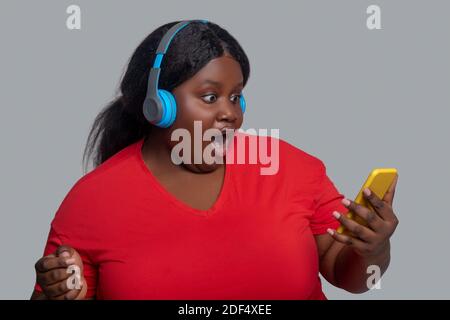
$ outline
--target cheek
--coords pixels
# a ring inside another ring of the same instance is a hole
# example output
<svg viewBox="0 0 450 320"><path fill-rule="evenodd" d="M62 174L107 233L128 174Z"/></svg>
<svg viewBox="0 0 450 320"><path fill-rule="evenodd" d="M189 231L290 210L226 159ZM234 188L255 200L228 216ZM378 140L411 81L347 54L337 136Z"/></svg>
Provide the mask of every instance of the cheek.
<svg viewBox="0 0 450 320"><path fill-rule="evenodd" d="M238 118L236 122L236 127L237 129L241 127L244 119L244 115L241 111L238 116Z"/></svg>
<svg viewBox="0 0 450 320"><path fill-rule="evenodd" d="M210 127L214 122L215 114L212 109L207 107L201 100L193 96L189 96L181 99L177 99L177 116L174 124L178 127L190 129L191 127L193 131L194 120L202 121L204 128Z"/></svg>

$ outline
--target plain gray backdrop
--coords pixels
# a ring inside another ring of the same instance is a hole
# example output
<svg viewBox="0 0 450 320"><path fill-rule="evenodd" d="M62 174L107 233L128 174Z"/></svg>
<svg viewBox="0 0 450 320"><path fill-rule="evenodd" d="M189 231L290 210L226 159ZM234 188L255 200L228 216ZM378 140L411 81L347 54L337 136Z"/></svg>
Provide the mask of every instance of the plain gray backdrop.
<svg viewBox="0 0 450 320"><path fill-rule="evenodd" d="M251 77L244 91L248 105L243 128L280 128L280 137L324 161L329 176L344 195L353 199L371 169L378 167L397 167L399 174L394 208L401 222L392 239L392 262L381 283L381 289L354 296L323 281L325 294L331 299L450 299L450 260L448 251L450 217L448 206L450 152L449 148L450 90L449 1L384 1L380 0L326 1L241 1L183 0L147 1L44 1L2 0L0 6L1 173L0 272L0 299L29 299L35 282L34 263L42 254L52 218L67 192L82 175L81 158L90 125L102 107L114 97L129 58L141 40L157 27L169 21L202 18L218 23L235 37L247 52L251 65ZM81 6L81 30L67 30L66 25L66 9L71 3ZM381 7L381 30L368 30L366 9L371 3Z"/></svg>

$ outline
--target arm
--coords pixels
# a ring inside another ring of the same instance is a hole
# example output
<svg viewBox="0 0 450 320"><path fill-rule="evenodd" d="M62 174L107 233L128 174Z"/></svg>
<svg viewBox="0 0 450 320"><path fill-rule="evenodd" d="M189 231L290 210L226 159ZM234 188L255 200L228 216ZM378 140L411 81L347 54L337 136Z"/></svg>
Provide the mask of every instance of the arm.
<svg viewBox="0 0 450 320"><path fill-rule="evenodd" d="M380 267L381 275L386 271L390 260L390 247L389 243L379 254L369 257L364 257L360 255L350 246L341 243L335 240L328 234L315 236L320 258L320 271L326 280L335 286L352 293L363 293L370 289L367 285L367 280L370 275L367 272L369 265L376 265Z"/></svg>
<svg viewBox="0 0 450 320"><path fill-rule="evenodd" d="M36 290L34 290L30 299L31 300L48 300L47 296L42 292L40 292Z"/></svg>
<svg viewBox="0 0 450 320"><path fill-rule="evenodd" d="M367 227L361 225L341 214L334 213L335 218L339 220L354 236L339 234L332 230L328 230L329 234L319 235L315 237L320 259L320 271L327 281L338 287L353 293L361 293L369 290L367 283L369 266L374 265L379 267L381 275L386 271L390 261L390 238L398 224L398 220L392 209L392 205L397 178L382 200L368 190L363 193L365 197L373 207L374 212L345 198L342 202L347 208L367 221Z"/></svg>
<svg viewBox="0 0 450 320"><path fill-rule="evenodd" d="M30 299L31 300L49 300L47 296L42 292L40 292L36 290L34 290ZM90 297L92 298L84 298L84 300L93 300L97 299L94 297Z"/></svg>

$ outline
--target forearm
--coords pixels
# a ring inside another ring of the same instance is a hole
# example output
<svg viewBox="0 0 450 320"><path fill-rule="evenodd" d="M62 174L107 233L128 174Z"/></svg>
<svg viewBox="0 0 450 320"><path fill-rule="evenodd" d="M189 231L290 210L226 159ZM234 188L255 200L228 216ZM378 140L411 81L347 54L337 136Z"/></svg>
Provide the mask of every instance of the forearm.
<svg viewBox="0 0 450 320"><path fill-rule="evenodd" d="M368 257L364 257L355 252L351 246L344 246L339 252L336 258L334 266L334 273L336 284L339 287L347 291L354 293L362 293L367 291L370 289L367 283L368 278L373 274L367 272L370 265L374 265L379 267L381 273L380 276L384 274L390 262L390 243L388 242L386 246L379 254Z"/></svg>
<svg viewBox="0 0 450 320"><path fill-rule="evenodd" d="M30 296L30 300L49 300L49 298L42 292L41 292L34 290L31 297ZM85 300L94 300L96 299L95 296L94 297L86 298L82 299Z"/></svg>
<svg viewBox="0 0 450 320"><path fill-rule="evenodd" d="M41 292L34 290L31 297L30 296L30 300L48 300L47 296L42 292Z"/></svg>

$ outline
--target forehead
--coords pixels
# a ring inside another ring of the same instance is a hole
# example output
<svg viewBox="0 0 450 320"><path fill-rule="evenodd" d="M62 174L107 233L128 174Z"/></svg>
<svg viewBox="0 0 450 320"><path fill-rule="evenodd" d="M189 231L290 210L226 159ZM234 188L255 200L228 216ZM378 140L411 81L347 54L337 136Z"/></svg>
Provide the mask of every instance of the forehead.
<svg viewBox="0 0 450 320"><path fill-rule="evenodd" d="M221 85L228 86L235 86L243 81L243 77L240 65L235 59L229 56L225 55L211 60L190 79L185 82L190 82L186 85L192 85L196 86L203 85L214 85L213 81Z"/></svg>

